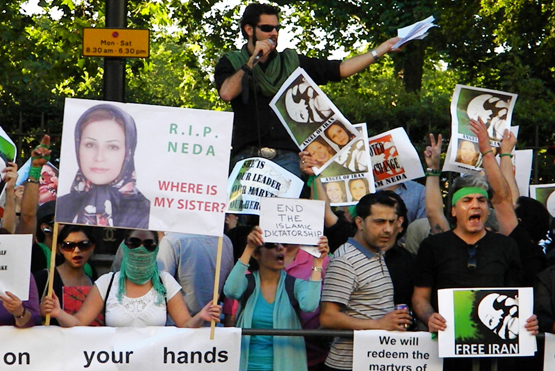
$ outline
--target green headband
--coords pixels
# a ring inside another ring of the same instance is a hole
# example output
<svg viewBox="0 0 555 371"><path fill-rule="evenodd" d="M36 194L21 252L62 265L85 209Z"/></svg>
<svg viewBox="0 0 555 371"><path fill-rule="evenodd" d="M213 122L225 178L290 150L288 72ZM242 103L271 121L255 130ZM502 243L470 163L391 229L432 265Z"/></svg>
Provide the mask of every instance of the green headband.
<svg viewBox="0 0 555 371"><path fill-rule="evenodd" d="M478 187L466 187L460 189L453 194L452 201L452 206L454 206L458 200L462 199L461 198L470 194L480 194L484 196L488 199L488 195L486 190L482 188Z"/></svg>

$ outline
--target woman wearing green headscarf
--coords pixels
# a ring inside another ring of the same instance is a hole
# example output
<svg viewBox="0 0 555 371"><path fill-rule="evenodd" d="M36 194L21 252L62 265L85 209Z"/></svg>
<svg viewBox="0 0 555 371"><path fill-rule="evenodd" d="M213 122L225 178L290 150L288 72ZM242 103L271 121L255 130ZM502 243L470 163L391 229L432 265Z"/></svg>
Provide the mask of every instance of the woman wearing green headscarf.
<svg viewBox="0 0 555 371"><path fill-rule="evenodd" d="M61 310L57 297L44 299L44 309L64 327L85 326L92 322L101 312L105 311L105 322L107 326L117 327L165 326L168 313L177 327L201 327L205 322L213 319L218 323L221 310L220 306L209 303L195 316L191 317L180 292L181 286L172 276L165 272L159 273L155 259L158 251L158 237L155 232L135 230L130 232L122 245L123 251L123 259L120 272L114 273L108 273L100 277L95 283L83 305L75 315L71 315Z"/></svg>

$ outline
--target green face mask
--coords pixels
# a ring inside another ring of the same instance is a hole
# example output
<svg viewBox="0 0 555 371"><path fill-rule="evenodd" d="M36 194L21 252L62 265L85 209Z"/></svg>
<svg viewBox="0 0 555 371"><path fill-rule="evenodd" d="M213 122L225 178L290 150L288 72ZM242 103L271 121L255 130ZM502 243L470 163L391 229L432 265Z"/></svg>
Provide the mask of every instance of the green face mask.
<svg viewBox="0 0 555 371"><path fill-rule="evenodd" d="M136 284L144 284L153 278L154 271L157 271L156 258L158 250L158 246L154 252L149 251L143 246L134 249L130 249L124 244L122 244L123 252L123 259L121 267L121 272L125 272L125 276L132 282Z"/></svg>
<svg viewBox="0 0 555 371"><path fill-rule="evenodd" d="M125 278L134 283L140 285L146 284L150 279L156 292L159 294L158 303L162 302L166 292L165 288L162 283L159 274L156 259L158 251L158 246L153 252L149 251L143 246L134 249L130 249L124 244L122 244L123 258L120 273L118 293L117 298L121 301L125 292Z"/></svg>

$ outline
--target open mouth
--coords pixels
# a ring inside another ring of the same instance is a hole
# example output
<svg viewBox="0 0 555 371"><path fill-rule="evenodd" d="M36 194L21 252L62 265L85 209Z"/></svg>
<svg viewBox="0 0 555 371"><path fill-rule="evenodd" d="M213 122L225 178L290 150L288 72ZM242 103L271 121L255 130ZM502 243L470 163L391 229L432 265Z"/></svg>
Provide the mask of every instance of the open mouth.
<svg viewBox="0 0 555 371"><path fill-rule="evenodd" d="M284 254L280 254L276 256L276 260L279 262L283 263L284 261Z"/></svg>

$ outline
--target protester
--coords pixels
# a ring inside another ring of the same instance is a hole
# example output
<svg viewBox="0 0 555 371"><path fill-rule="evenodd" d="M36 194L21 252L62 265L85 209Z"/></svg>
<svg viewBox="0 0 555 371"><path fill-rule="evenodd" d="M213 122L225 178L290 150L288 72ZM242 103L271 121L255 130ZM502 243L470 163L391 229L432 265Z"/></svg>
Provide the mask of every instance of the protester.
<svg viewBox="0 0 555 371"><path fill-rule="evenodd" d="M234 112L232 164L249 157L261 156L270 159L299 177L301 173L297 161L298 148L283 125L270 107L269 103L285 81L298 66L302 67L311 78L320 86L332 81L338 81L365 69L371 64L376 62L387 53L393 52L392 47L400 38L391 38L367 53L341 61L330 61L311 58L298 54L293 50L287 49L280 53L276 52L280 26L278 17L281 9L268 4L251 3L246 7L241 20L240 29L247 42L240 50L224 54L217 63L215 71L215 81L220 97L225 101L231 103Z"/></svg>
<svg viewBox="0 0 555 371"><path fill-rule="evenodd" d="M299 309L304 312L312 312L317 308L320 298L322 265L329 249L326 243L321 242L319 246L321 256L314 260L310 281L299 279L290 280L284 271L285 259L284 247L280 244L265 244L262 237L262 231L258 226L248 236L247 246L225 283L224 292L227 297L241 301L237 323L240 328L283 329L301 329L301 324L291 299L297 301ZM304 341L302 337L243 336L242 340L240 370L272 370L276 371L307 370L307 361ZM245 274L248 268L252 273L250 290L249 279Z"/></svg>
<svg viewBox="0 0 555 371"><path fill-rule="evenodd" d="M93 270L92 278L85 273L85 267L94 251L95 243L92 227L73 225L65 225L58 234L58 250L59 255L63 256L63 263L56 267L53 276L53 289L56 295L60 300L63 297L64 287L91 287L96 277L96 272ZM35 279L37 283L37 287L41 297L45 297L47 293L48 282L49 278L49 269L45 269L35 273ZM41 302L41 316L45 317L46 313ZM57 325L57 321L53 320L50 324ZM67 311L64 305L60 304L61 308Z"/></svg>
<svg viewBox="0 0 555 371"><path fill-rule="evenodd" d="M20 328L28 328L40 324L39 302L36 284L32 274L30 277L29 296L28 300L22 302L16 295L8 291L4 295L0 295L0 301L2 302L2 306L0 306L0 326L14 326Z"/></svg>
<svg viewBox="0 0 555 371"><path fill-rule="evenodd" d="M155 232L135 230L129 232L123 247L123 260L120 273L108 273L100 277L95 283L83 305L75 315L68 314L61 310L57 296L44 298L42 307L45 313L50 313L63 327L84 326L89 325L100 313L105 312L105 322L107 326L118 327L165 326L168 313L177 327L200 327L207 321L214 320L218 323L221 310L219 305L206 304L199 313L191 317L180 292L182 288L172 276L166 273L159 273L156 262L156 257L158 250L158 237Z"/></svg>
<svg viewBox="0 0 555 371"><path fill-rule="evenodd" d="M136 187L136 175L134 161L134 155L137 142L137 132L134 119L120 108L110 104L100 104L90 108L82 114L75 126L75 150L79 169L68 194L58 198L57 221L69 223L148 229L150 203Z"/></svg>
<svg viewBox="0 0 555 371"><path fill-rule="evenodd" d="M409 224L418 219L424 218L426 217L425 200L425 187L419 183L411 180L388 187L383 189L393 191L402 198L408 210L407 214L408 222Z"/></svg>
<svg viewBox="0 0 555 371"><path fill-rule="evenodd" d="M327 269L322 298L322 305L320 319L322 326L331 329L367 330L374 329L406 331L406 325L412 324L412 318L406 310L395 310L393 284L383 256L383 249L391 246L395 243L399 229L403 223L403 218L398 216L396 208L397 201L384 192L377 192L363 197L357 205L355 221L357 228L357 233L336 251ZM331 370L352 370L353 354L353 340L346 338L335 338L325 364Z"/></svg>

